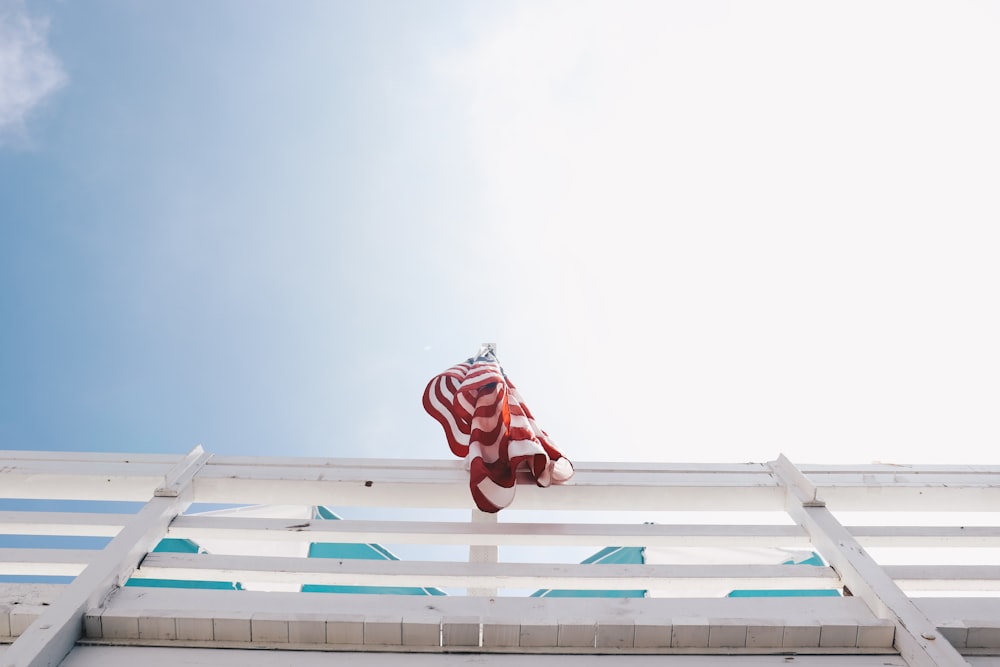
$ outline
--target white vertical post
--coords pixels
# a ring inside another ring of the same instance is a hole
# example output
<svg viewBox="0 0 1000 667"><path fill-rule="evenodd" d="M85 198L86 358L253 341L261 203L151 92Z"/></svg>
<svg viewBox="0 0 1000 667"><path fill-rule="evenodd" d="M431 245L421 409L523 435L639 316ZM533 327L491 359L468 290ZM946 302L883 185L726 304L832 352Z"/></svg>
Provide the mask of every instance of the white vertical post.
<svg viewBox="0 0 1000 667"><path fill-rule="evenodd" d="M192 496L190 483L194 475L211 456L198 445L166 474L164 484L155 491L155 495L129 522L82 573L76 577L59 599L22 633L0 657L2 667L57 667L72 649L82 632L83 618L88 609L103 603L115 588L123 584L143 558L165 534L170 522L190 505Z"/></svg>
<svg viewBox="0 0 1000 667"><path fill-rule="evenodd" d="M791 517L809 533L813 545L824 559L834 568L853 595L862 599L877 617L892 621L896 627L894 644L903 659L912 667L965 667L969 664L941 634L924 613L920 611L887 573L864 550L854 537L833 515L819 496L816 488L791 461L783 455L769 463L770 470L787 490L786 510Z"/></svg>
<svg viewBox="0 0 1000 667"><path fill-rule="evenodd" d="M469 563L498 563L498 545L469 545ZM498 523L498 513L487 513L473 508L471 518L472 523ZM467 595L489 597L498 595L498 588L486 586L467 589Z"/></svg>

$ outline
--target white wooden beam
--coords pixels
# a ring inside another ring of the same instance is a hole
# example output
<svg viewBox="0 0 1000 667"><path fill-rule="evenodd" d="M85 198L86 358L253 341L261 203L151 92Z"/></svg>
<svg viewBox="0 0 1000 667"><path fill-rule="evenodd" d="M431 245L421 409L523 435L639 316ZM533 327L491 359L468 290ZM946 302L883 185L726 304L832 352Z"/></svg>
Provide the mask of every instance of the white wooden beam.
<svg viewBox="0 0 1000 667"><path fill-rule="evenodd" d="M0 534L15 535L89 536L114 537L133 516L124 514L24 511L0 511Z"/></svg>
<svg viewBox="0 0 1000 667"><path fill-rule="evenodd" d="M196 501L209 503L286 504L383 507L471 508L472 503L468 490L468 474L460 468L388 469L376 467L351 469L333 468L316 470L297 466L233 466L217 461L203 469L194 481ZM518 484L515 508L521 509L576 510L624 510L631 511L664 510L781 511L784 495L769 475L753 472L703 474L663 473L643 473L627 474L578 472L570 483L543 488L531 483Z"/></svg>
<svg viewBox="0 0 1000 667"><path fill-rule="evenodd" d="M306 457L253 456L214 456L211 466L243 466L261 468L302 468L315 471L340 469L345 470L371 469L392 470L449 470L465 473L465 462L455 458L420 459L416 458ZM637 462L583 462L574 462L574 469L580 473L607 473L624 474L675 473L690 474L695 473L770 474L766 464L761 463ZM851 470L867 469L867 466L854 466ZM1000 465L995 470L1000 474Z"/></svg>
<svg viewBox="0 0 1000 667"><path fill-rule="evenodd" d="M210 538L286 542L311 542L476 545L491 546L667 546L671 547L748 546L809 547L808 535L797 525L611 524L561 523L518 523L489 521L455 522L339 520L302 522L298 520L189 515L178 517L169 527L168 536L196 540Z"/></svg>
<svg viewBox="0 0 1000 667"><path fill-rule="evenodd" d="M303 558L167 553L150 553L133 574L134 578L167 578L224 581L264 581L276 583L309 583L325 585L477 587L487 580L501 588L620 589L655 589L667 591L702 590L705 586L755 589L822 588L834 589L839 587L839 578L828 568L805 565L653 565L510 563L470 563L411 561L383 561L318 558Z"/></svg>
<svg viewBox="0 0 1000 667"><path fill-rule="evenodd" d="M748 651L772 654L811 651L845 654L861 651L885 654L892 652L892 625L875 618L859 598L738 598L692 599L648 598L635 599L499 598L443 597L429 601L415 596L339 595L127 588L118 593L98 615L88 615L88 639L148 644L166 641L182 644L233 641L276 649L293 642L317 644L316 648L338 650L351 645L376 650L381 647L463 650L486 654L493 651L531 653L559 650L569 653L679 652L690 649L721 654ZM326 633L315 631L325 621Z"/></svg>
<svg viewBox="0 0 1000 667"><path fill-rule="evenodd" d="M855 485L821 486L822 497L839 511L892 512L968 512L972 513L993 512L1000 508L1000 476L991 476L991 487L977 483L969 486L961 486L961 479L953 479L951 484L883 484L873 483L867 486Z"/></svg>
<svg viewBox="0 0 1000 667"><path fill-rule="evenodd" d="M809 533L816 548L823 557L838 573L853 595L862 599L877 617L889 620L896 626L895 645L910 667L960 667L968 664L938 631L934 624L909 599L886 572L868 555L857 541L837 520L825 505L824 499L817 496L815 486L783 455L770 464L775 476L788 491L787 509L791 517Z"/></svg>
<svg viewBox="0 0 1000 667"><path fill-rule="evenodd" d="M217 457L205 468L196 484L196 501L215 502L409 506L416 496L425 507L470 508L466 485L467 475L458 460L360 459ZM518 489L517 509L717 510L780 510L784 498L764 464L579 463L572 483L543 490L528 484ZM982 512L1000 506L1000 466L901 466L880 464L848 466L804 466L809 479L838 510L891 511L948 510ZM177 458L166 455L76 453L72 452L5 452L0 481L6 497L68 499L145 500L162 480L162 475Z"/></svg>
<svg viewBox="0 0 1000 667"><path fill-rule="evenodd" d="M93 560L101 553L96 550L31 548L0 548L0 575L68 576L75 577Z"/></svg>
<svg viewBox="0 0 1000 667"><path fill-rule="evenodd" d="M1000 526L857 526L846 528L864 547L908 547L915 548L944 547L960 549L975 548L1000 548Z"/></svg>
<svg viewBox="0 0 1000 667"><path fill-rule="evenodd" d="M469 563L497 563L499 559L499 550L497 545L491 544L484 545L472 540L469 547ZM473 508L471 512L471 526L497 527L498 525L498 513L485 513ZM497 596L498 588L494 585L488 585L489 580L485 580L486 585L481 585L467 589L467 594L475 596Z"/></svg>
<svg viewBox="0 0 1000 667"><path fill-rule="evenodd" d="M894 580L899 587L908 591L959 591L1000 592L1000 566L972 565L894 565L884 567L885 572Z"/></svg>
<svg viewBox="0 0 1000 667"><path fill-rule="evenodd" d="M178 517L169 527L168 536L196 540L214 538L252 541L365 543L520 546L588 546L719 547L736 546L808 548L811 544L808 534L798 525L702 524L599 524L579 523L388 521L350 520L302 522L298 520L189 515ZM864 547L949 547L953 548L1000 547L1000 526L850 526L846 528ZM99 534L99 523L84 516L79 528L68 522L76 515L61 515L66 521L56 518L34 525L30 516L38 513L0 513L0 532L8 526L17 527L6 532L16 533L23 529L26 534ZM114 526L125 521L107 519L107 526ZM75 532L58 532L63 526Z"/></svg>
<svg viewBox="0 0 1000 667"><path fill-rule="evenodd" d="M27 450L3 450L3 457L4 461L25 461L55 463L92 463L96 462L142 464L156 464L163 465L168 468L176 463L178 459L177 454L99 452L57 451Z"/></svg>
<svg viewBox="0 0 1000 667"><path fill-rule="evenodd" d="M82 632L84 614L88 609L99 605L115 587L123 584L143 557L165 533L170 521L191 503L190 478L186 473L203 465L209 456L199 445L161 478L158 488L168 487L177 491L176 495L152 498L66 589L62 596L18 638L0 658L2 667L56 667L71 650Z"/></svg>
<svg viewBox="0 0 1000 667"><path fill-rule="evenodd" d="M405 653L399 645L396 649L365 646L336 649L336 656L322 650L221 650L214 648L188 648L116 645L80 646L73 654L73 667L176 667L182 664L186 667L273 667L279 664L300 667L327 667L331 664L342 664L354 667L466 667L472 662L467 650L450 653L427 651L418 652L419 647L408 647ZM735 667L775 667L788 657L796 667L895 667L905 664L897 657L876 653L837 656L798 654L775 659L775 655L728 655L732 650L718 649L711 651L694 649L698 654L671 655L665 662L676 667L716 667L728 665ZM473 664L483 667L519 667L527 662L540 667L606 667L610 665L633 667L664 667L664 655L632 655L617 658L609 655L587 655L585 649L562 648L538 649L526 660L523 651L477 655Z"/></svg>
<svg viewBox="0 0 1000 667"><path fill-rule="evenodd" d="M24 499L135 501L146 501L162 479L168 465L111 464L111 469L105 468L104 464L85 462L75 463L61 462L57 465L47 463L40 465L5 465L0 471L0 486L4 497Z"/></svg>

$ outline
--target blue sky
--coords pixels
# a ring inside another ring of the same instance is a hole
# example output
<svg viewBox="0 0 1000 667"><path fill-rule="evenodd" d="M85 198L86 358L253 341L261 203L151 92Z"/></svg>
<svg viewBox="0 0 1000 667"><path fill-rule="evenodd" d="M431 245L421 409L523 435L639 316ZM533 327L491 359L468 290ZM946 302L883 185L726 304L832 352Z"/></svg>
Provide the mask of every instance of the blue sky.
<svg viewBox="0 0 1000 667"><path fill-rule="evenodd" d="M999 462L1000 198L999 11L994 3L608 2L87 2L0 0L0 447L14 449L185 452L196 444L223 455L450 457L442 435L419 403L429 377L491 343L537 417L562 451L574 460L764 461L784 452L795 462Z"/></svg>

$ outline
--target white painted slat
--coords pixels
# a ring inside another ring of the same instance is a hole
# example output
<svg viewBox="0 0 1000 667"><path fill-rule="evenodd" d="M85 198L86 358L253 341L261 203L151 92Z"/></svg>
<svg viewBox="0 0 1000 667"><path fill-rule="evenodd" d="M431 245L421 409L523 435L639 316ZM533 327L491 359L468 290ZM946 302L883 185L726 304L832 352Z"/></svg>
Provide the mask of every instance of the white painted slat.
<svg viewBox="0 0 1000 667"><path fill-rule="evenodd" d="M45 461L24 460L6 463L0 473L0 478L5 482L20 477L32 477L43 478L55 476L105 478L106 481L117 478L134 477L162 477L172 466L167 463L135 463L123 461Z"/></svg>
<svg viewBox="0 0 1000 667"><path fill-rule="evenodd" d="M323 504L335 506L470 508L472 504L467 487L468 479L452 475L438 480L382 481L362 478L348 479L284 478L246 479L231 475L214 477L212 471L206 471L195 480L197 501L211 503ZM783 494L778 487L753 483L742 487L738 480L715 478L682 484L633 484L628 480L620 480L621 484L590 484L582 477L573 483L542 489L530 484L519 485L513 509L534 510L539 509L589 511L617 510L632 511L780 511L783 507ZM822 493L831 507L841 511L957 511L980 512L1000 507L1000 485L995 478L992 486L951 486L893 485L869 487L844 486L822 487Z"/></svg>
<svg viewBox="0 0 1000 667"><path fill-rule="evenodd" d="M8 511L0 511L0 534L15 535L95 536L112 537L116 535L132 516L127 514L81 513L74 512Z"/></svg>
<svg viewBox="0 0 1000 667"><path fill-rule="evenodd" d="M1000 505L1000 482L994 476L992 486L975 485L963 487L959 479L953 480L954 485L876 485L862 486L846 485L821 487L821 495L833 509L838 511L891 512L995 512Z"/></svg>
<svg viewBox="0 0 1000 667"><path fill-rule="evenodd" d="M5 575L73 576L77 576L86 566L101 553L97 550L59 549L16 548L0 548L0 574Z"/></svg>
<svg viewBox="0 0 1000 667"><path fill-rule="evenodd" d="M963 487L981 486L986 487L990 485L990 480L995 480L998 473L979 471L968 471L964 472L954 471L915 471L907 473L883 473L872 471L830 474L811 474L806 477L816 485L824 487L898 486L932 487L953 484Z"/></svg>
<svg viewBox="0 0 1000 667"><path fill-rule="evenodd" d="M187 489L175 497L152 497L146 504L65 590L62 596L41 615L36 623L31 624L2 657L2 667L52 667L60 663L74 646L85 626L84 620L87 610L106 598L114 587L123 585L134 568L147 552L152 549L165 532L170 521L189 506L191 493ZM163 479L183 479L185 469L203 464L205 454L199 446L166 472Z"/></svg>
<svg viewBox="0 0 1000 667"><path fill-rule="evenodd" d="M276 495L281 502L324 503L347 505L407 506L415 493L427 507L469 507L461 461L408 459L269 459L254 457L221 457L209 463L201 473L197 500L208 502L271 502ZM571 485L545 490L523 488L517 507L524 509L594 509L775 510L774 482L763 464L631 464L579 462ZM836 509L893 510L951 509L975 512L998 506L1000 468L996 466L896 466L880 464L865 466L803 466L804 472ZM71 452L8 452L0 476L8 497L143 500L148 497L149 485L181 457L165 455L75 453ZM268 493L268 483L292 481L313 482L294 491L294 484L278 493ZM439 493L430 486L455 487ZM257 479L253 480L227 479L244 476Z"/></svg>
<svg viewBox="0 0 1000 667"><path fill-rule="evenodd" d="M461 466L442 466L422 468L398 467L327 467L315 468L296 466L237 466L216 464L206 466L201 478L253 478L263 480L287 480L345 482L369 481L374 484L413 484L468 483L468 475ZM759 469L743 472L733 472L720 470L693 473L674 471L652 472L589 471L585 468L577 468L572 480L564 487L587 486L683 487L709 485L717 487L772 487L777 486L772 476ZM526 470L518 475L526 483L534 483L530 475Z"/></svg>
<svg viewBox="0 0 1000 667"><path fill-rule="evenodd" d="M355 471L355 475L308 472L304 470L267 471L252 479L245 477L251 471L245 468L209 467L194 480L196 501L205 503L288 504L384 507L469 508L473 507L468 488L468 478L464 471L431 472L402 476L394 474L388 479L379 480L373 471ZM535 509L593 511L597 510L752 511L781 511L784 496L777 486L760 482L755 475L755 480L715 477L705 480L677 480L675 486L664 480L650 479L638 484L616 484L608 480L599 484L588 484L583 477L568 484L541 489L533 484L519 484L515 509Z"/></svg>
<svg viewBox="0 0 1000 667"><path fill-rule="evenodd" d="M1000 547L1000 527L996 526L861 526L846 528L864 547L901 547L924 548L930 547L967 548L979 548Z"/></svg>
<svg viewBox="0 0 1000 667"><path fill-rule="evenodd" d="M889 576L887 572L876 564L825 505L825 495L817 499L815 488L795 466L783 455L770 464L776 476L788 490L787 506L789 515L807 530L824 559L837 569L852 592L866 603L875 615L893 622L896 628L894 644L908 664L914 667L936 667L957 666L966 664L955 648L946 642L937 641L937 634L935 626Z"/></svg>
<svg viewBox="0 0 1000 667"><path fill-rule="evenodd" d="M348 470L369 469L403 469L416 470L451 469L464 471L464 461L454 459L350 458L296 457L292 458L240 456L215 456L208 466L299 467L314 470L339 468ZM578 473L611 472L616 474L631 473L708 473L769 474L766 464L762 463L636 462L583 462L574 462L574 468Z"/></svg>
<svg viewBox="0 0 1000 667"><path fill-rule="evenodd" d="M949 483L968 476L1000 476L1000 466L979 465L905 464L873 464L851 465L804 464L799 466L803 473L819 486L842 484L863 485L872 482L883 483L887 480L933 480L936 476ZM260 469L299 468L313 471L327 469L358 470L362 469L387 470L463 470L463 462L456 459L379 459L375 458L261 457L217 456L208 464L208 468L231 467L252 467ZM160 465L165 470L181 461L185 455L140 453L4 450L4 461L19 463L47 464L56 466L45 471L52 472L79 464L103 464ZM765 463L681 463L659 462L584 462L574 462L579 474L610 473L617 476L678 473L690 476L695 473L716 474L770 474Z"/></svg>
<svg viewBox="0 0 1000 667"><path fill-rule="evenodd" d="M968 565L898 565L884 567L885 572L901 587L911 591L991 591L1000 592L1000 566Z"/></svg>
<svg viewBox="0 0 1000 667"><path fill-rule="evenodd" d="M465 653L443 654L432 652L394 652L390 655L356 649L338 650L336 657L319 650L276 653L272 651L221 651L209 648L113 646L79 646L63 667L113 667L139 665L146 667L229 667L273 667L277 664L299 667L328 667L332 662L358 667L468 667L471 657ZM606 655L565 655L569 649L547 653L539 652L526 660L524 655L489 654L475 657L475 665L483 667L522 667L526 662L539 667L607 667L611 665L627 667L664 667L663 655L631 655L618 658ZM792 664L798 667L906 667L906 663L897 656L863 654L830 656L830 655L795 655ZM774 667L782 664L784 656L777 659L772 655L742 655L724 656L720 653L706 655L688 654L671 656L668 664L674 667L718 667L723 664L738 667ZM989 658L971 658L969 663L977 667L994 667Z"/></svg>
<svg viewBox="0 0 1000 667"><path fill-rule="evenodd" d="M176 497L181 493L186 491L194 477L211 458L211 454L207 452L199 445L188 453L181 462L166 471L163 481L154 491L154 497Z"/></svg>
<svg viewBox="0 0 1000 667"><path fill-rule="evenodd" d="M470 563L495 563L499 561L499 546L490 544L483 545L480 540L474 539L468 542L468 559ZM471 525L476 526L488 526L493 527L497 526L499 518L498 514L481 512L477 510L473 510L470 517ZM495 596L499 593L497 587L488 582L483 582L488 584L467 589L467 594L475 596Z"/></svg>
<svg viewBox="0 0 1000 667"><path fill-rule="evenodd" d="M34 499L134 501L145 501L151 496L153 491L163 480L163 475L170 467L165 465L109 463L115 470L105 469L103 463L87 462L61 462L57 465L29 462L0 466L0 487L4 498Z"/></svg>
<svg viewBox="0 0 1000 667"><path fill-rule="evenodd" d="M788 525L608 524L526 523L503 522L492 524L452 522L386 521L341 520L334 523L323 521L302 522L285 519L267 519L200 516L179 516L170 527L169 536L197 540L211 537L252 541L302 542L375 542L395 544L516 545L589 546L599 545L691 547L758 546L806 548L810 545L808 536L800 527ZM1000 547L1000 526L859 526L846 529L866 547L949 547L953 548ZM4 513L0 513L0 529L3 528Z"/></svg>
<svg viewBox="0 0 1000 667"><path fill-rule="evenodd" d="M797 464L798 468L807 476L811 478L821 475L892 474L947 474L952 475L975 474L984 474L993 475L1000 474L1000 465L937 464L896 464L872 463L870 464Z"/></svg>
<svg viewBox="0 0 1000 667"><path fill-rule="evenodd" d="M227 581L253 580L280 583L310 583L326 585L475 587L488 580L502 588L657 589L667 591L689 589L699 584L737 588L781 589L794 588L837 588L839 581L835 573L827 568L805 565L585 565L502 563L473 563L283 558L258 556L228 556L204 554L150 553L133 576L137 578L170 578Z"/></svg>
<svg viewBox="0 0 1000 667"><path fill-rule="evenodd" d="M112 462L150 464L162 464L168 467L183 459L185 455L148 453L85 452L69 451L13 450L4 450L2 458L6 461L30 461L56 463L65 462Z"/></svg>
<svg viewBox="0 0 1000 667"><path fill-rule="evenodd" d="M824 627L841 632L850 627L869 650L886 651L893 637L885 632L886 623L874 618L859 598L737 598L691 599L650 598L628 599L598 598L583 601L570 599L441 597L428 604L426 597L400 596L387 597L374 595L327 595L241 591L180 590L127 588L118 592L98 614L101 618L118 619L131 632L137 620L140 636L144 625L161 618L217 621L231 619L245 622L248 610L267 608L267 612L250 612L252 642L254 620L287 621L290 638L300 626L311 629L320 619L327 622L327 644L406 645L406 623L412 623L416 631L440 624L444 647L478 646L481 631L483 648L517 648L523 637L528 643L520 648L584 648L576 645L582 628L595 628L597 647L607 649L672 647L672 623L689 633L709 631L704 644L734 644L733 636L742 630L746 646L759 649L819 647ZM844 640L844 635L828 634L826 643ZM367 641L364 634L366 622L369 632ZM87 636L100 639L100 633Z"/></svg>
<svg viewBox="0 0 1000 667"><path fill-rule="evenodd" d="M169 529L168 536L196 540L208 538L290 542L324 542L412 544L579 546L609 545L622 546L675 546L696 547L719 546L752 546L805 547L809 544L807 535L800 527L788 525L727 525L603 524L380 521L343 520L302 522L290 519L269 519L199 516L178 516Z"/></svg>

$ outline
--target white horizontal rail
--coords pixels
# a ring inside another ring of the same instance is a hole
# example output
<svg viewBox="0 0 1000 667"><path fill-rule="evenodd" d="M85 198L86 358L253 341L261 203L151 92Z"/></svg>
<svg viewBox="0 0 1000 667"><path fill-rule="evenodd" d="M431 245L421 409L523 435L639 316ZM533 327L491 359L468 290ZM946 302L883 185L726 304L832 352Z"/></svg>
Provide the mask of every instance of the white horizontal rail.
<svg viewBox="0 0 1000 667"><path fill-rule="evenodd" d="M1000 547L1000 527L994 526L850 526L846 528L864 547L957 548L993 548Z"/></svg>
<svg viewBox="0 0 1000 667"><path fill-rule="evenodd" d="M168 536L196 540L210 538L252 541L417 544L512 546L578 546L719 547L736 546L809 548L809 537L800 527L791 525L647 524L524 523L514 522L484 523L449 522L340 520L335 521L198 516L179 516L168 530ZM953 548L1000 547L1000 527L930 526L861 526L848 529L867 547L948 547Z"/></svg>
<svg viewBox="0 0 1000 667"><path fill-rule="evenodd" d="M214 457L194 476L195 501L216 503L323 504L339 506L470 507L467 474L458 460ZM782 511L782 491L765 464L580 463L572 483L543 490L526 484L518 489L516 509L733 511L742 510ZM1000 507L1000 466L876 465L849 466L803 465L801 470L829 504L838 510L887 511L953 510L978 512ZM0 485L6 498L144 500L165 481L163 476L184 457L164 455L72 453L68 452L5 452L0 472Z"/></svg>
<svg viewBox="0 0 1000 667"><path fill-rule="evenodd" d="M467 474L459 465L424 468L374 466L368 467L236 466L227 464L222 460L209 462L195 479L194 488L197 502L324 504L334 506L427 507L469 508L471 504ZM529 483L518 486L516 505L519 509L613 510L685 510L712 509L781 511L783 495L772 477L759 469L750 468L744 472L695 473L591 472L581 466L570 483L543 489Z"/></svg>
<svg viewBox="0 0 1000 667"><path fill-rule="evenodd" d="M226 466L246 466L264 468L280 467L285 468L296 467L314 470L343 469L347 470L368 469L450 470L465 471L464 461L455 458L443 459L381 458L340 457L334 458L312 457L296 457L292 458L268 457L214 456L209 465ZM680 473L688 474L695 473L767 473L767 466L762 463L696 463L652 462L574 462L574 468L579 472L595 473L610 472L617 474Z"/></svg>
<svg viewBox="0 0 1000 667"><path fill-rule="evenodd" d="M190 506L189 473L200 467L209 456L198 446L167 469L155 489L168 490L170 497L151 497L131 520L67 587L57 601L43 612L19 637L0 659L0 665L7 667L50 667L60 664L76 643L84 626L84 616L88 609L102 602L125 582L146 553L155 547L171 521Z"/></svg>
<svg viewBox="0 0 1000 667"><path fill-rule="evenodd" d="M592 546L596 545L669 547L758 546L808 548L810 544L806 533L800 527L788 525L717 525L521 523L507 522L489 524L456 522L388 521L363 521L353 520L300 522L296 520L200 516L179 516L169 528L167 536L196 540L210 538L258 541L368 543L518 546ZM865 547L936 547L951 548L1000 547L1000 526L858 526L847 528ZM76 512L0 511L0 534L17 535L114 537L133 515Z"/></svg>
<svg viewBox="0 0 1000 667"><path fill-rule="evenodd" d="M84 536L113 537L117 534L133 515L123 514L24 511L0 511L0 534L17 535Z"/></svg>
<svg viewBox="0 0 1000 667"><path fill-rule="evenodd" d="M166 463L137 463L114 461L13 460L5 462L0 468L0 496L7 498L72 500L146 501L163 481L172 466Z"/></svg>
<svg viewBox="0 0 1000 667"><path fill-rule="evenodd" d="M235 517L185 516L177 518L169 528L168 536L196 540L209 538L258 541L470 545L507 546L683 546L688 547L733 546L809 547L808 537L799 527L788 525L686 525L638 524L493 523L400 521L320 520L303 522L292 519L266 519Z"/></svg>
<svg viewBox="0 0 1000 667"><path fill-rule="evenodd" d="M554 588L615 590L626 589L684 589L703 583L740 588L782 589L793 588L837 588L840 580L831 569L807 565L583 565L504 563L471 563L408 561L380 561L320 558L301 558L165 553L150 553L132 576L136 578L170 578L221 581L266 581L272 583L307 583L321 585L475 587L487 582L500 588Z"/></svg>
<svg viewBox="0 0 1000 667"><path fill-rule="evenodd" d="M938 565L934 566L912 565L884 566L887 574L894 579L898 586L911 592L942 591L959 591L1000 592L1000 566L968 565Z"/></svg>
<svg viewBox="0 0 1000 667"><path fill-rule="evenodd" d="M101 553L96 550L19 548L1 548L0 553L0 575L76 576Z"/></svg>
<svg viewBox="0 0 1000 667"><path fill-rule="evenodd" d="M146 464L161 464L167 467L175 464L182 459L185 455L148 453L85 452L69 451L10 450L9 450L3 450L3 461L24 461L54 463L109 462L113 463Z"/></svg>
<svg viewBox="0 0 1000 667"><path fill-rule="evenodd" d="M314 650L340 650L351 644L374 650L395 646L395 650L498 650L517 653L663 652L691 650L708 653L759 652L835 651L891 653L893 626L873 617L862 602L856 598L788 599L593 599L584 601L554 598L481 598L437 597L431 605L418 596L395 596L387 606L385 597L368 595L321 596L278 593L127 588L100 609L92 609L85 620L88 639L128 643L148 641L185 645L212 640L249 647L279 649L290 644Z"/></svg>
<svg viewBox="0 0 1000 667"><path fill-rule="evenodd" d="M734 546L810 547L808 536L800 527L788 525L721 525L515 523L505 522L490 524L454 522L390 521L363 521L353 520L300 522L296 520L199 516L179 516L169 528L168 537L193 539L218 538L239 540L293 542L375 542L401 544L592 546L596 545L693 547ZM945 547L949 548L1000 547L1000 526L858 526L847 528L865 547ZM75 512L2 511L0 515L0 534L17 535L114 537L133 515Z"/></svg>
<svg viewBox="0 0 1000 667"><path fill-rule="evenodd" d="M330 467L314 468L299 466L242 466L228 465L222 462L209 462L199 477L203 479L250 479L268 481L324 481L334 483L372 482L371 488L377 484L403 485L412 484L419 486L450 484L468 485L468 474L462 467L446 466L423 468L374 466L370 467ZM700 487L705 486L735 488L775 488L776 483L771 475L759 469L736 471L722 470L696 473L673 471L649 472L592 471L583 467L577 468L571 481L566 484L550 488L596 487L650 488L654 489ZM533 479L525 472L518 477L529 486L533 486Z"/></svg>

